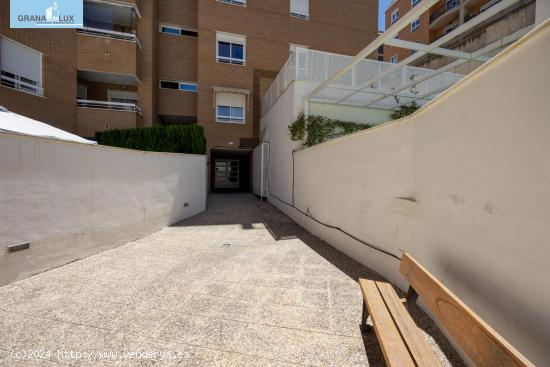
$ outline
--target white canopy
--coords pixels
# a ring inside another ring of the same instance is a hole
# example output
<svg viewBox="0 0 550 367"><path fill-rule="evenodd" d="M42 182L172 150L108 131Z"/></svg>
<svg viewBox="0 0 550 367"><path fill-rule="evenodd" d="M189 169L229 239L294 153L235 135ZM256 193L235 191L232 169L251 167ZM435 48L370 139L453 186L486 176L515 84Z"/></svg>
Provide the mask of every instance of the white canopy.
<svg viewBox="0 0 550 367"><path fill-rule="evenodd" d="M88 140L49 125L18 114L7 111L6 109L0 106L0 132L8 132L26 135L35 136L60 140L69 141L87 144L97 144L96 142Z"/></svg>

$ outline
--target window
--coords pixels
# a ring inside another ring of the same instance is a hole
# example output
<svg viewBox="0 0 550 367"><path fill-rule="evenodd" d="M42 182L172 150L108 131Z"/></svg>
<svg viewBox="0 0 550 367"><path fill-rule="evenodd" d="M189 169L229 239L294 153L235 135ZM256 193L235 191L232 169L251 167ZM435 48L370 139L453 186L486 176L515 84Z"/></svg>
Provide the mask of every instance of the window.
<svg viewBox="0 0 550 367"><path fill-rule="evenodd" d="M111 102L122 103L133 104L137 104L138 102L138 96L137 92L126 91L118 90L109 90L107 91L108 95L108 101Z"/></svg>
<svg viewBox="0 0 550 367"><path fill-rule="evenodd" d="M84 26L88 28L93 28L119 32L131 33L136 30L137 16L136 10L133 6L117 5L102 2L90 1L85 1L83 6Z"/></svg>
<svg viewBox="0 0 550 367"><path fill-rule="evenodd" d="M78 83L77 86L77 99L87 100L87 86L84 84Z"/></svg>
<svg viewBox="0 0 550 367"><path fill-rule="evenodd" d="M392 56L390 60L391 63L393 64L397 64L398 62L398 55L396 54Z"/></svg>
<svg viewBox="0 0 550 367"><path fill-rule="evenodd" d="M411 32L415 32L420 26L420 19L417 19L411 23Z"/></svg>
<svg viewBox="0 0 550 367"><path fill-rule="evenodd" d="M378 61L382 61L384 60L383 56L384 52L384 45L380 45L377 50L377 57Z"/></svg>
<svg viewBox="0 0 550 367"><path fill-rule="evenodd" d="M391 14L391 24L393 25L399 18L399 9L394 10Z"/></svg>
<svg viewBox="0 0 550 367"><path fill-rule="evenodd" d="M163 89L171 89L183 91L194 92L198 92L198 84L190 82L176 81L171 81L161 80L160 83L160 88Z"/></svg>
<svg viewBox="0 0 550 367"><path fill-rule="evenodd" d="M218 92L216 95L216 122L238 123L245 124L245 117L246 97L244 94L223 92Z"/></svg>
<svg viewBox="0 0 550 367"><path fill-rule="evenodd" d="M43 95L42 82L42 55L41 53L7 38L0 37L0 85L29 93L42 96Z"/></svg>
<svg viewBox="0 0 550 367"><path fill-rule="evenodd" d="M241 36L218 32L217 35L217 52L216 54L218 62L225 63L240 65L246 65L246 37Z"/></svg>
<svg viewBox="0 0 550 367"><path fill-rule="evenodd" d="M421 0L411 0L411 7L413 7L417 5Z"/></svg>
<svg viewBox="0 0 550 367"><path fill-rule="evenodd" d="M304 19L309 19L309 0L290 0L290 15L296 17Z"/></svg>
<svg viewBox="0 0 550 367"><path fill-rule="evenodd" d="M218 1L230 4L238 5L243 6L247 5L246 4L246 0L218 0Z"/></svg>
<svg viewBox="0 0 550 367"><path fill-rule="evenodd" d="M181 36L198 37L198 32L195 30L181 28L172 26L162 25L160 27L160 32L162 33L166 33L168 34Z"/></svg>
<svg viewBox="0 0 550 367"><path fill-rule="evenodd" d="M179 85L179 90L183 91L194 92L198 92L198 85L195 83L184 82L180 82Z"/></svg>

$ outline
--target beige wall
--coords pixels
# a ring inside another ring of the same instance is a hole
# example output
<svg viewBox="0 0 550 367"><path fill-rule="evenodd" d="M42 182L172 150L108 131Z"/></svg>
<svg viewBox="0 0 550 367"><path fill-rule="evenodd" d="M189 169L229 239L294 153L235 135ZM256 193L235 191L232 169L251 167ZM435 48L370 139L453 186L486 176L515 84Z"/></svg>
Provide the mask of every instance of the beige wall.
<svg viewBox="0 0 550 367"><path fill-rule="evenodd" d="M4 133L0 133L0 277L0 285L37 273L133 240L204 210L206 201L206 156L146 152L66 142ZM30 241L30 249L8 254L7 246Z"/></svg>
<svg viewBox="0 0 550 367"><path fill-rule="evenodd" d="M550 292L550 245L550 144L550 111L547 107L550 81L550 22L547 22L414 115L399 122L391 123L295 153L295 206L323 221L340 227L364 240L397 254L403 250L411 253L496 330L538 366L550 366ZM266 141L270 142L270 191L284 200L292 201L292 165L291 150L296 146L289 140L287 126L301 109L300 102L293 84L261 121ZM398 272L398 262L336 231L323 227L270 196L269 200L307 229L383 275L404 289L406 285Z"/></svg>
<svg viewBox="0 0 550 367"><path fill-rule="evenodd" d="M540 0L536 2L536 24L540 24L545 20L550 18L550 1L549 1Z"/></svg>

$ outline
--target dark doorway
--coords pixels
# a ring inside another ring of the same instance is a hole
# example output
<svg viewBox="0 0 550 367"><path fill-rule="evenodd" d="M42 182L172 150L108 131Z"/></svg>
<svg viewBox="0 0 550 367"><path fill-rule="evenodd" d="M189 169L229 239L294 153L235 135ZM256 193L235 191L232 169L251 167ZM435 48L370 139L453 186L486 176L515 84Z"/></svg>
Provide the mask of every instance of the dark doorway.
<svg viewBox="0 0 550 367"><path fill-rule="evenodd" d="M251 149L234 149L220 148L211 150L210 169L210 183L211 191L222 192L250 192L251 188Z"/></svg>

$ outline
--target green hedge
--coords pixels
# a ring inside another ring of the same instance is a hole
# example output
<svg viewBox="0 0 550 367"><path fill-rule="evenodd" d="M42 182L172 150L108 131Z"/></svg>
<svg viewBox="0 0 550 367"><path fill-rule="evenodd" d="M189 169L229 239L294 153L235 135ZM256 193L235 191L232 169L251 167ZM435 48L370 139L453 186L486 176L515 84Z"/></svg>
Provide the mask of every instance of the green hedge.
<svg viewBox="0 0 550 367"><path fill-rule="evenodd" d="M102 132L96 132L96 139L99 144L104 145L146 151L200 154L205 154L206 150L206 140L203 127L195 124L191 125L175 125L164 127L157 127L130 129L119 129Z"/></svg>

